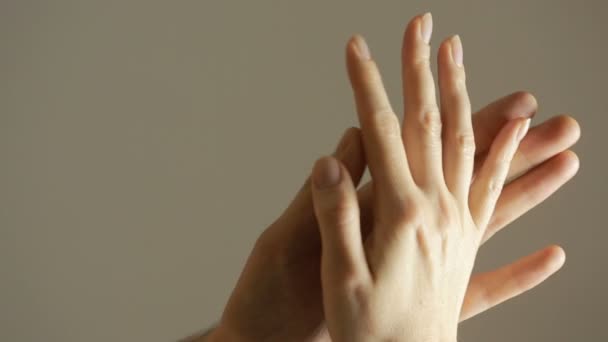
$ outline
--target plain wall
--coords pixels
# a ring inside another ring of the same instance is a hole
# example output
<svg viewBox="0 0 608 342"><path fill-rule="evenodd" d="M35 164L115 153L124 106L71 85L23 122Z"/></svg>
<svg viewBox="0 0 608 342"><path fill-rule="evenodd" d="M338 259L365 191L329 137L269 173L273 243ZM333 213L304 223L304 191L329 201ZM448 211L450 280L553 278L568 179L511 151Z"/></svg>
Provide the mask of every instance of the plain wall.
<svg viewBox="0 0 608 342"><path fill-rule="evenodd" d="M598 1L279 1L0 1L0 8L0 341L171 341L213 324L218 318L258 234L283 211L320 155L330 153L343 130L357 122L344 64L344 46L351 33L364 34L380 66L395 108L400 112L400 43L405 25L412 16L430 10L434 18L433 49L446 36L459 32L463 41L469 91L474 109L513 91L526 90L536 95L541 108L533 123L567 112L580 122L583 137L574 149L582 160L579 174L551 198L495 236L478 254L478 270L499 266L554 242L562 246L568 255L564 268L540 287L464 323L459 330L461 341L605 341L608 278L606 256L607 135L606 90L608 50L606 43L608 2Z"/></svg>

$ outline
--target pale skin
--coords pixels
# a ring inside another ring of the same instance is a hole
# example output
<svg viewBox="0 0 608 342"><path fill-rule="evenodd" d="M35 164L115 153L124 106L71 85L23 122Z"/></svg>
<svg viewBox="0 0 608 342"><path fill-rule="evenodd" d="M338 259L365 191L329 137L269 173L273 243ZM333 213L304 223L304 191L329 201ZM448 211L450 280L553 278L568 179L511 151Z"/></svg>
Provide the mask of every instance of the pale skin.
<svg viewBox="0 0 608 342"><path fill-rule="evenodd" d="M469 98L466 87L462 45L459 36L453 36L442 43L439 49L440 103L436 103L434 82L429 63L432 20L429 13L412 20L406 31L404 40L409 48L404 50L404 122L402 128L384 90L378 69L363 38L356 36L349 43L347 49L347 63L362 132L364 150L374 185L372 205L373 218L370 234L363 238L356 188L348 170L334 157L321 158L314 166L312 190L314 207L322 238L321 278L325 318L331 341L365 341L451 342L457 340L458 323L478 249L507 177L510 164L529 127L530 119L514 119L502 128L490 146L486 158L473 178L475 147Z"/></svg>
<svg viewBox="0 0 608 342"><path fill-rule="evenodd" d="M329 341L332 323L338 338L343 338L339 331L349 330L342 320L329 320L327 303L322 302L322 292L331 291L331 287L321 287L321 245L319 221L313 202L313 189L310 176L288 207L259 237L217 326L205 339L211 341ZM578 166L576 155L567 149L578 140L579 130L575 120L567 116L556 116L530 129L521 142L515 145L516 151L505 175L507 183L498 195L494 210L487 210L480 214L466 216L464 211L456 214L473 219L470 228L479 234L469 245L471 252L462 270L466 276L456 277L460 293L445 319L445 330L435 333L446 339L455 337L454 321L463 321L526 291L542 282L562 266L565 256L562 248L552 245L496 270L469 276L477 246L552 194L576 173ZM368 118L374 113L361 110L374 100L369 95L356 97L361 128L348 128L333 156L341 167L343 179L350 179L352 188L356 188L367 163L372 174L372 181L362 186L356 193L362 239L366 242L362 250L366 257L372 251L378 255L377 260L393 260L383 255L406 253L404 247L366 247L379 239L372 237L390 229L377 227L374 223L381 219L379 200L392 196L376 195L382 189L395 193L400 189L419 189L406 194L433 193L435 197L415 197L421 203L433 203L429 198L455 197L447 184L459 184L463 194L471 188L447 179L466 179L469 171L445 172L445 166L457 163L435 152L435 166L412 143L416 125L407 111L421 105L417 102L405 103L404 125L400 141L403 165L399 167L392 163L383 167L375 160L383 158L379 148L388 145L380 140L370 143L370 127L374 127L374 121ZM533 116L537 109L536 100L528 93L517 92L488 105L473 115L470 125L474 139L474 160L469 167L477 180L492 151L490 147L508 140L523 119ZM421 73L413 75L408 66L421 57L412 53L428 54L418 39L409 39L416 34L419 16L408 25L403 44L404 98L418 101L431 98L429 88L419 83L430 85L430 69L419 68ZM453 37L442 43L438 56L440 95L439 112L443 117L449 112L451 118L462 118L458 122L464 125L468 102L455 98L450 103L446 98L454 76L451 58L451 44ZM354 90L381 88L380 77L370 77L374 82L355 82L361 65L373 66L373 60L356 60L355 37L347 46L349 73ZM392 184L392 178L373 176L379 172L393 172L394 179L410 179L410 186ZM411 265L381 261L388 265L383 270L400 269ZM406 321L397 320L389 330L402 331ZM443 122L444 132L454 126L454 119ZM400 300L406 300L407 291L398 290ZM386 208L401 206L385 199ZM463 196L451 207L462 208ZM440 193L432 184L445 184ZM349 306L329 306L344 309L348 313ZM378 137L395 136L379 133ZM410 157L419 161L414 165ZM402 311L395 317L404 317Z"/></svg>

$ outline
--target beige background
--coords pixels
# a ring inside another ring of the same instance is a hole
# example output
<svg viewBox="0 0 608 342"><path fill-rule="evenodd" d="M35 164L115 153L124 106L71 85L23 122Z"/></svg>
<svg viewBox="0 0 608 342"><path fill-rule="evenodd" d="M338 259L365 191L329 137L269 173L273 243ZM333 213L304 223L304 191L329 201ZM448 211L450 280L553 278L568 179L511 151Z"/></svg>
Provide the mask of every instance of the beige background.
<svg viewBox="0 0 608 342"><path fill-rule="evenodd" d="M344 128L357 124L343 63L343 46L354 32L365 34L381 67L395 107L400 109L399 50L404 24L415 14L431 9L435 20L433 46L449 34L460 33L464 44L469 88L474 108L515 90L529 90L537 96L541 108L535 122L560 113L570 113L581 123L583 135L575 149L582 160L579 174L553 197L498 235L480 251L478 268L495 267L554 242L563 245L567 254L566 267L542 286L461 325L461 341L606 341L607 273L605 248L608 232L605 219L606 179L606 103L608 8L605 1L452 1L425 3L418 1L139 1L2 1L0 10L0 341L171 341L212 324L220 314L254 239L286 206L319 155L330 152Z"/></svg>

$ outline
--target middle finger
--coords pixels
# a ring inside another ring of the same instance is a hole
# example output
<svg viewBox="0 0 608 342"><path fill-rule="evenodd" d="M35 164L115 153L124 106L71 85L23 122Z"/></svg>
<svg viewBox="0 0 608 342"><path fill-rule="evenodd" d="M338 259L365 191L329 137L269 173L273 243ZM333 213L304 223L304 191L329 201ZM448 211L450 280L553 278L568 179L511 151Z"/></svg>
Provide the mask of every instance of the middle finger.
<svg viewBox="0 0 608 342"><path fill-rule="evenodd" d="M444 183L442 166L441 123L440 114L435 97L435 87L432 72L430 68L430 48L429 43L432 31L432 18L430 12L416 17L409 23L404 36L402 55L402 70L404 105L404 119L402 135L412 175L417 184L422 188L426 188Z"/></svg>

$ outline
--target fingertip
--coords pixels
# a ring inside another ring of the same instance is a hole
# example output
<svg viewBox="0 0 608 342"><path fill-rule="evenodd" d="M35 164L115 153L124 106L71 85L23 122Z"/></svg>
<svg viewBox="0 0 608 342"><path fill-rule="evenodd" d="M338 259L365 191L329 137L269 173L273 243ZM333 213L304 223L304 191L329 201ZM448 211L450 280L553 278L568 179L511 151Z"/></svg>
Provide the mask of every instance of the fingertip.
<svg viewBox="0 0 608 342"><path fill-rule="evenodd" d="M345 131L343 141L341 142L334 155L343 165L347 169L343 173L344 176L350 176L352 182L354 187L357 188L365 171L366 165L364 151L361 139L361 132L358 127L352 126Z"/></svg>
<svg viewBox="0 0 608 342"><path fill-rule="evenodd" d="M565 137L569 145L572 145L579 140L581 132L580 126L578 122L572 117L568 115L560 115L555 119L557 122L555 130L558 135Z"/></svg>
<svg viewBox="0 0 608 342"><path fill-rule="evenodd" d="M450 58L450 51L452 39L454 39L455 35L453 35L447 38L446 38L440 43L437 54L438 64L438 66L441 66L441 64L449 62Z"/></svg>
<svg viewBox="0 0 608 342"><path fill-rule="evenodd" d="M427 13L422 13L415 16L407 23L404 34L403 39L403 43L402 48L405 52L407 49L406 45L414 43L419 37L426 42L429 40L432 33L432 16L430 12L425 12Z"/></svg>
<svg viewBox="0 0 608 342"><path fill-rule="evenodd" d="M538 110L538 102L534 96L529 91L520 90L506 96L499 100L499 102L492 104L500 104L498 108L504 107L502 117L506 120L511 120L519 118L533 118Z"/></svg>
<svg viewBox="0 0 608 342"><path fill-rule="evenodd" d="M510 139L510 137L514 137L515 142L519 143L526 135L529 129L530 125L530 118L522 117L518 117L507 122L499 132L495 139L490 146L490 151L494 145L498 149L509 141L504 139Z"/></svg>
<svg viewBox="0 0 608 342"><path fill-rule="evenodd" d="M571 150L565 150L559 154L559 160L560 166L567 176L571 177L574 176L578 171L580 167L580 161L576 153Z"/></svg>
<svg viewBox="0 0 608 342"><path fill-rule="evenodd" d="M357 61L360 60L359 56L359 52L357 47L358 41L365 39L359 34L353 34L348 40L345 47L346 63L348 74L352 81L352 73L354 72L354 68L356 68Z"/></svg>
<svg viewBox="0 0 608 342"><path fill-rule="evenodd" d="M523 119L520 124L517 134L517 141L520 142L524 138L528 131L530 126L530 123L531 119L529 118L525 119Z"/></svg>
<svg viewBox="0 0 608 342"><path fill-rule="evenodd" d="M354 139L354 141L356 141L360 139L356 139L361 137L361 130L359 127L355 126L352 126L348 129L352 132L349 134L352 134Z"/></svg>
<svg viewBox="0 0 608 342"><path fill-rule="evenodd" d="M428 43L429 45L432 34L433 28L433 21L432 16L430 12L427 12L420 16L420 19L418 19L419 23L420 37L427 45Z"/></svg>
<svg viewBox="0 0 608 342"><path fill-rule="evenodd" d="M407 37L407 33L415 31L417 27L418 21L421 21L426 13L420 13L409 20L406 26L405 32L406 30L406 35Z"/></svg>
<svg viewBox="0 0 608 342"><path fill-rule="evenodd" d="M331 156L325 156L318 159L315 163L313 167L312 176L312 181L314 186L318 189L325 189L333 187L340 183L341 177L341 166L339 161L335 157Z"/></svg>
<svg viewBox="0 0 608 342"><path fill-rule="evenodd" d="M551 270L556 271L561 268L564 264L566 260L566 254L563 248L558 245L554 244L549 246L545 249L546 255L550 259L549 267Z"/></svg>
<svg viewBox="0 0 608 342"><path fill-rule="evenodd" d="M347 50L355 49L356 40L359 39L363 39L361 34L357 33L356 33L352 35L351 35L347 42L346 47Z"/></svg>
<svg viewBox="0 0 608 342"><path fill-rule="evenodd" d="M348 40L348 49L353 56L360 60L371 60L371 55L369 47L364 37L360 34L355 34Z"/></svg>
<svg viewBox="0 0 608 342"><path fill-rule="evenodd" d="M450 40L451 44L451 49L450 49L453 62L459 67L463 67L463 48L462 41L459 35L453 35Z"/></svg>
<svg viewBox="0 0 608 342"><path fill-rule="evenodd" d="M351 149L360 153L360 157L362 158L364 164L365 164L364 147L363 149L362 133L361 129L358 127L354 127L354 126L349 129L349 135L350 145L349 145ZM365 167L365 165L362 166Z"/></svg>
<svg viewBox="0 0 608 342"><path fill-rule="evenodd" d="M336 148L333 154L333 156L337 157L337 158L341 159L342 154L346 151L347 147L352 143L353 127L349 127L344 131Z"/></svg>
<svg viewBox="0 0 608 342"><path fill-rule="evenodd" d="M535 96L529 92L525 91L518 91L511 94L508 98L512 103L511 112L510 110L507 119L513 119L521 117L530 118L534 117L538 109L538 102Z"/></svg>

